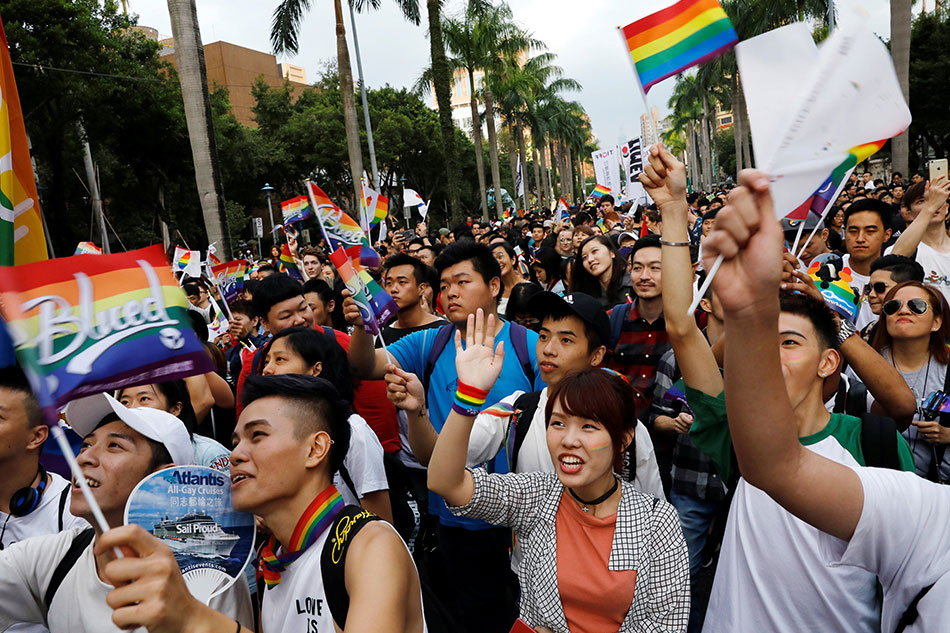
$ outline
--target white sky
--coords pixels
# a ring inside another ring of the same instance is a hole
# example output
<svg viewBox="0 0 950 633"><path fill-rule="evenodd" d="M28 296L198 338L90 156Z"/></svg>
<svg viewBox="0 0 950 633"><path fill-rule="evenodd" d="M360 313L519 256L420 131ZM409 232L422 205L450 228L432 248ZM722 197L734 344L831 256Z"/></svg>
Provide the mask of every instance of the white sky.
<svg viewBox="0 0 950 633"><path fill-rule="evenodd" d="M564 95L582 104L591 118L593 129L602 145L613 145L639 133L639 117L644 111L627 54L615 27L627 24L672 2L665 0L508 0L517 21L530 30L556 54L566 76L577 80L583 87L582 92ZM357 26L366 82L369 87L392 86L412 86L429 60L429 44L426 35L425 0L420 0L423 19L420 26L413 26L404 19L394 3L383 0L380 11L357 16ZM271 17L278 0L196 0L203 43L223 41L271 53L269 37ZM312 8L302 22L300 53L294 57L277 59L306 67L309 82L314 80L323 62L336 57L333 3L329 0L312 0ZM171 29L166 2L159 0L129 0L130 12L140 14L139 24L156 28L164 36L171 36ZM885 0L860 0L860 8L868 13L871 26L885 41L889 36L889 3ZM651 89L650 106L659 105L662 117L668 113L667 103L675 80L670 78ZM453 14L463 6L462 0L446 0L446 13ZM352 57L352 35L347 12L346 27Z"/></svg>

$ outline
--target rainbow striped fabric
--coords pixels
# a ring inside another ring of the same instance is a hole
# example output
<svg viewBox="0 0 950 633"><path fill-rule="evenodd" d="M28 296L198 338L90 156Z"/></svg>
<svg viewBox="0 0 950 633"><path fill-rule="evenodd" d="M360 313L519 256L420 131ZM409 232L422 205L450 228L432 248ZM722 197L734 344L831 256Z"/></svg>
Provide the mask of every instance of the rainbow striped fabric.
<svg viewBox="0 0 950 633"><path fill-rule="evenodd" d="M322 190L315 183L307 182L312 205L316 210L316 214L331 249L344 248L351 259L365 267L374 268L379 266L381 262L379 255L372 247L358 223L336 206Z"/></svg>
<svg viewBox="0 0 950 633"><path fill-rule="evenodd" d="M819 189L785 217L794 220L804 220L811 213L823 218L833 201L837 198L850 175L856 166L874 154L886 143L888 139L883 139L874 142L852 147L845 160L840 163Z"/></svg>
<svg viewBox="0 0 950 633"><path fill-rule="evenodd" d="M603 196L609 194L611 191L611 189L603 185L597 184L594 189L589 195L585 202L585 205L590 204L596 205Z"/></svg>
<svg viewBox="0 0 950 633"><path fill-rule="evenodd" d="M281 254L279 259L280 271L299 281L303 281L303 277L298 267L288 244L283 244L281 247Z"/></svg>
<svg viewBox="0 0 950 633"><path fill-rule="evenodd" d="M74 255L90 254L99 255L103 254L103 250L90 241L85 241L83 242L79 242L75 251Z"/></svg>
<svg viewBox="0 0 950 633"><path fill-rule="evenodd" d="M4 30L0 22L0 100L0 156L4 157L4 165L0 173L0 266L20 265L49 259L27 137L8 45Z"/></svg>
<svg viewBox="0 0 950 633"><path fill-rule="evenodd" d="M341 278L357 304L364 322L364 330L373 335L378 334L380 329L394 316L398 309L395 301L358 262L352 261L347 251L338 247L330 256L331 261L339 273Z"/></svg>
<svg viewBox="0 0 950 633"><path fill-rule="evenodd" d="M299 196L280 203L283 220L283 224L294 222L302 221L311 216L309 200L307 196Z"/></svg>
<svg viewBox="0 0 950 633"><path fill-rule="evenodd" d="M262 547L257 563L267 589L271 589L281 582L281 573L292 563L308 550L333 523L345 506L342 496L332 484L311 502L299 520L291 537L291 542L277 555L275 549L278 544L274 536Z"/></svg>
<svg viewBox="0 0 950 633"><path fill-rule="evenodd" d="M633 60L644 95L657 83L690 67L703 63L720 55L736 44L738 38L732 24L717 0L679 0L675 4L623 27L622 32Z"/></svg>
<svg viewBox="0 0 950 633"><path fill-rule="evenodd" d="M187 312L188 302L170 270L161 244L131 252L93 257L77 256L0 269L0 294L2 314L14 342L17 357L44 407L61 406L73 399L133 384L163 381L213 371L213 364L191 328Z"/></svg>
<svg viewBox="0 0 950 633"><path fill-rule="evenodd" d="M228 303L234 301L237 297L239 293L243 291L244 279L248 269L248 262L245 260L234 260L212 267L211 271L213 280Z"/></svg>

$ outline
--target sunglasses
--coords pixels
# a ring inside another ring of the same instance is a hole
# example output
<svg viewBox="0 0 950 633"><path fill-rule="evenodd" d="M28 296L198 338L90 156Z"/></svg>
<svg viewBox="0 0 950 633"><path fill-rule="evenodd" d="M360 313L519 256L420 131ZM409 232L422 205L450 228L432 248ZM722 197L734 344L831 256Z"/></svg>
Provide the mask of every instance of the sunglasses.
<svg viewBox="0 0 950 633"><path fill-rule="evenodd" d="M906 302L911 312L918 315L922 315L927 312L929 304L925 299L915 298ZM889 316L896 314L902 307L904 303L902 300L893 299L884 303L882 307L882 311Z"/></svg>
<svg viewBox="0 0 950 633"><path fill-rule="evenodd" d="M864 294L868 295L872 289L876 294L883 294L887 291L887 286L885 282L875 282L864 285Z"/></svg>

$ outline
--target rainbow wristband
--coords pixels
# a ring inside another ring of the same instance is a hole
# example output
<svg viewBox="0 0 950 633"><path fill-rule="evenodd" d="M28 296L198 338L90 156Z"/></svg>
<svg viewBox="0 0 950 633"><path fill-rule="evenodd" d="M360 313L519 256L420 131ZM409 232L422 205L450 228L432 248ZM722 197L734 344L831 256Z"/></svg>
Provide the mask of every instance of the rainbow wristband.
<svg viewBox="0 0 950 633"><path fill-rule="evenodd" d="M475 388L458 382L457 390L455 396L452 406L452 410L461 415L467 417L474 417L478 415L481 407L486 402L488 391Z"/></svg>

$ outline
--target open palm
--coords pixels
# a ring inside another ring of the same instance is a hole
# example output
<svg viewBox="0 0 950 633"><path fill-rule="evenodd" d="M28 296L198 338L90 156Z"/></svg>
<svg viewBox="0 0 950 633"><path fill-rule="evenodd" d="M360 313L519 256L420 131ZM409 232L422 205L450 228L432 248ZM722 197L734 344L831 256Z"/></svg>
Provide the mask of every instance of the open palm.
<svg viewBox="0 0 950 633"><path fill-rule="evenodd" d="M477 389L487 391L491 389L501 372L504 356L503 342L499 342L496 348L494 344L496 326L494 314L490 314L486 319L483 311L480 307L475 314L468 316L465 339L465 345L463 349L461 332L456 330L455 337L457 378L459 382Z"/></svg>

